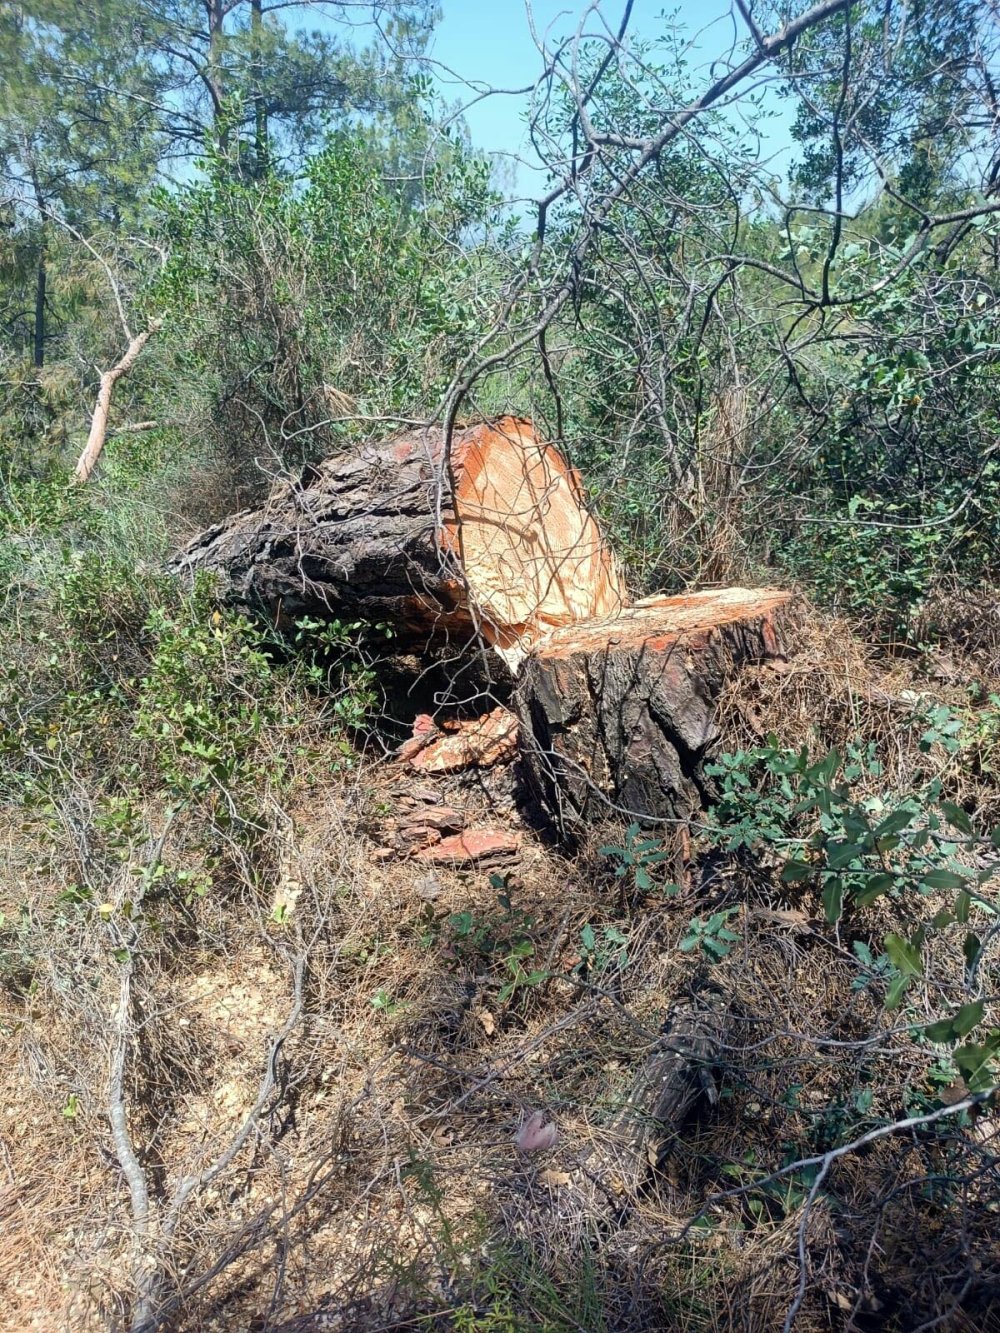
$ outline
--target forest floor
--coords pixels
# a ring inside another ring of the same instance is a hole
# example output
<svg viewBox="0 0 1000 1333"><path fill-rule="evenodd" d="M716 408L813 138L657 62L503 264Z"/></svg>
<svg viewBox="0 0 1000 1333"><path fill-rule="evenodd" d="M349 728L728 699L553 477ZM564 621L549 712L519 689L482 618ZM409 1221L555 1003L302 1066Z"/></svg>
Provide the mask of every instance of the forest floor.
<svg viewBox="0 0 1000 1333"><path fill-rule="evenodd" d="M831 1161L817 1187L818 1155L964 1092L907 1018L885 1010L856 949L809 890L779 881L780 856L712 847L696 833L688 859L664 861L651 891L641 891L600 845L627 846L625 830L603 830L569 857L523 819L516 767L419 779L442 805L520 837L517 859L496 868L428 866L397 848L392 831L418 780L394 761L364 753L282 811L265 922L235 901L198 902L199 943L161 972L146 996L133 1135L157 1125L157 1158L142 1163L157 1190L173 1168L236 1136L270 1071L274 1082L233 1165L195 1200L168 1259L176 1301L166 1325L181 1330L629 1330L796 1330L1000 1328L1000 1122L994 1113L878 1137ZM99 1021L91 1035L48 987L2 991L3 1257L0 1263L0 1321L7 1331L119 1327L130 1299L134 1229L121 1168L107 1144L97 1076L82 1078L82 1048L103 1069ZM864 650L845 625L812 615L790 663L751 669L729 687L720 710L726 750L754 749L772 733L787 748L874 743L885 764L877 787L912 785L931 761L908 719L918 698L962 705L967 677L993 668L981 643L937 673ZM732 1022L715 1087L638 1196L623 1188L589 1208L585 1165L673 1006L706 982L725 994ZM0 908L11 918L66 892L50 846L32 842L8 811ZM993 780L968 771L966 754L948 780L987 817L1000 811ZM722 956L689 944L693 923L722 913L733 940ZM559 1138L544 1152L516 1148L518 1129L537 1110L556 1123ZM896 909L884 898L851 920L851 939L877 940ZM311 956L305 997L297 996L289 939ZM79 936L74 987L89 988L87 938ZM91 1010L114 1007L115 995L98 989ZM273 1060L268 1040L285 1027L288 1037Z"/></svg>

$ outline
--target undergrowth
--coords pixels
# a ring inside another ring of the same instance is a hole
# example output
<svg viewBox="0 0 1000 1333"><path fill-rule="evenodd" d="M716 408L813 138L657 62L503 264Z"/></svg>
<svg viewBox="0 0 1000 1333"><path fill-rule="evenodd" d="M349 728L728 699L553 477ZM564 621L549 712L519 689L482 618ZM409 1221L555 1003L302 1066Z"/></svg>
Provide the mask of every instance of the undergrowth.
<svg viewBox="0 0 1000 1333"><path fill-rule="evenodd" d="M466 1330L774 1327L807 1264L808 1288L797 1328L850 1327L850 1317L902 1330L958 1305L978 1327L995 1277L996 1134L985 1097L996 1077L996 912L992 899L996 693L988 677L970 693L864 660L855 640L817 620L789 670L749 672L721 703L729 749L713 761L716 803L688 850L640 826L605 831L570 861L532 842L518 872L417 875L412 863L371 861L369 835L390 820L407 786L365 752L365 725L379 706L370 645L392 648L385 628L303 622L285 640L217 606L207 583L184 589L126 543L129 515L57 486L16 495L3 550L7 611L0 634L0 782L5 797L0 971L13 1161L43 1161L47 1202L33 1190L39 1171L17 1171L17 1261L0 1270L6 1306L78 1328L123 1326L121 1309L154 1310L180 1330L273 1310L268 1327L294 1329L293 1306L344 1329L426 1327ZM636 1074L675 1008L706 985L726 996L733 1028L697 1116L671 1139L658 1180L610 1208L586 1191L587 1163L605 1149ZM536 1157L514 1149L518 1125L541 1106L559 1126L556 1145ZM485 807L489 795L455 779L447 798ZM928 1232L948 1262L927 1269ZM145 1182L147 1219L136 1208L135 1179ZM909 1137L893 1128L909 1116L921 1122ZM65 1274L69 1302L44 1273Z"/></svg>

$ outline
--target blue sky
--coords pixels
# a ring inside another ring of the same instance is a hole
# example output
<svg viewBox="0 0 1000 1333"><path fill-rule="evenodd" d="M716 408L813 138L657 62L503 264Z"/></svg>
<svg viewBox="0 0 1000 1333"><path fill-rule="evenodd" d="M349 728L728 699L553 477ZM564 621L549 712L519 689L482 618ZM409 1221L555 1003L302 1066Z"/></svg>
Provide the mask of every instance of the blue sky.
<svg viewBox="0 0 1000 1333"><path fill-rule="evenodd" d="M518 89L535 82L544 65L532 37L525 0L442 0L443 18L436 31L429 54L433 60L455 72L435 67L437 82L446 101L466 106L465 116L475 146L529 160L532 152L525 138L524 114L528 99L524 94L496 93L476 102L476 88ZM682 0L665 11L663 0L635 0L629 33L646 38L657 38L672 21L691 38L690 66L693 71L704 66L704 82L710 82L708 69L713 58L729 50L734 26L728 0ZM588 6L586 0L532 0L531 11L539 38L573 34ZM785 159L788 147L787 108L782 107L770 131L768 148ZM527 160L516 169L519 187L530 195L541 181ZM603 0L601 11L611 28L617 28L625 0ZM592 31L601 21L591 16L587 25Z"/></svg>

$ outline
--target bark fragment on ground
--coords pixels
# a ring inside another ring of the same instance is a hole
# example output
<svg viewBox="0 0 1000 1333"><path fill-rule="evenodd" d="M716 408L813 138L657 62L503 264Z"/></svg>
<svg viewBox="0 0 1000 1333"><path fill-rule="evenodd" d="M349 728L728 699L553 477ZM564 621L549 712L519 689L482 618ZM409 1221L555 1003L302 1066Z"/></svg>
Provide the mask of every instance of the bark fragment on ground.
<svg viewBox="0 0 1000 1333"><path fill-rule="evenodd" d="M443 867L484 869L499 865L509 864L519 856L522 844L521 838L510 831L484 827L467 829L463 832L446 838L417 852L416 859L426 864Z"/></svg>
<svg viewBox="0 0 1000 1333"><path fill-rule="evenodd" d="M492 767L515 758L518 748L518 719L506 708L499 706L486 715L470 720L445 720L438 729L427 715L419 715L414 725L414 736L399 749L398 758L414 769L428 775L442 775Z"/></svg>

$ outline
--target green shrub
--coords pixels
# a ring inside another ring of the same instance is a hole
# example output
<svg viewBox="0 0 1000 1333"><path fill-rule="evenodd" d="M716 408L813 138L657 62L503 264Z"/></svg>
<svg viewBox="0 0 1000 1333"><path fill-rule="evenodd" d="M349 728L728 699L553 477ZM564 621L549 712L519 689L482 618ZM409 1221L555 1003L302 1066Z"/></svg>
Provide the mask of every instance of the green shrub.
<svg viewBox="0 0 1000 1333"><path fill-rule="evenodd" d="M989 1086L999 1073L994 1058L1000 1054L1000 1028L985 1027L978 1043L963 1040L987 1019L984 998L964 999L981 991L986 982L979 975L991 923L1000 915L1000 907L986 892L998 872L991 853L980 868L979 852L1000 846L1000 829L977 833L968 812L945 796L941 776L932 777L922 789L906 794L873 792L871 782L883 773L873 743L852 746L845 757L833 750L816 762L806 752L781 749L773 737L759 750L723 756L707 770L718 782L721 795L710 816L708 839L729 850L767 848L781 860L780 879L784 885L819 894L828 924L847 930L857 929L866 909L881 899L891 900L898 928L883 932L883 952L876 960L867 942L855 953L864 968L864 984L880 992L886 1009L897 1009L913 986L926 982L940 1004L944 995L963 996L951 1013L928 1025L916 1020L928 1041L953 1046L953 1058L973 1092ZM922 720L921 748L938 745L953 755L963 744L950 719L937 712ZM950 956L961 960L957 977L928 972L932 938L961 936Z"/></svg>

